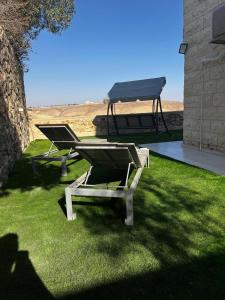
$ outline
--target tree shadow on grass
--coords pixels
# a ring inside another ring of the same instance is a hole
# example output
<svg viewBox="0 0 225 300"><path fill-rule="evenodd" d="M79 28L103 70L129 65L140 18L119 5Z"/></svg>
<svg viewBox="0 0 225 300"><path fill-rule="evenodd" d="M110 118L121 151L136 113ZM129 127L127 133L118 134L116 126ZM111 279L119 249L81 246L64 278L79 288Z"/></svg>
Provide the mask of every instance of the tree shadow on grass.
<svg viewBox="0 0 225 300"><path fill-rule="evenodd" d="M154 272L146 272L132 276L128 276L121 279L100 285L78 292L71 292L64 296L57 298L62 300L71 299L81 300L98 299L109 299L134 300L139 299L170 300L174 299L181 300L212 300L216 299L221 300L225 299L225 286L224 282L225 274L225 253L218 253L205 257L195 258L186 263L182 263L167 267L163 267L159 270Z"/></svg>
<svg viewBox="0 0 225 300"><path fill-rule="evenodd" d="M61 164L58 162L36 162L38 173L38 175L33 174L32 165L31 155L25 153L20 160L17 161L13 169L10 174L7 184L0 190L0 197L9 195L11 191L17 189L22 192L30 191L37 187L41 187L44 189L49 190L59 184L64 183L61 179ZM67 161L67 167L71 166L71 165L76 163L80 159L76 159ZM67 168L68 176L70 172L70 168Z"/></svg>
<svg viewBox="0 0 225 300"><path fill-rule="evenodd" d="M69 292L65 295L60 297L55 297L58 299L118 299L196 299L224 299L225 295L225 287L224 283L225 273L225 254L220 252L199 258L194 258L185 263L179 263L172 266L165 266L153 272L145 272L131 276L127 275L120 279L77 292ZM55 299L44 285L37 274L29 258L28 251L18 251L18 238L16 234L9 234L0 238L0 255L1 259L0 270L0 277L1 281L0 294L0 299Z"/></svg>
<svg viewBox="0 0 225 300"><path fill-rule="evenodd" d="M37 274L31 262L27 251L19 251L18 242L18 236L15 234L9 234L0 238L0 279L1 283L0 292L0 298L5 300L12 299L75 299L79 300L84 299L145 299L182 299L186 300L201 299L224 299L225 295L225 287L224 283L225 273L225 256L224 251L197 258L193 258L185 263L178 263L171 266L163 266L158 270L145 272L131 276L127 275L120 279L94 286L81 291L76 292L71 291L66 294L59 297L53 297L47 289Z"/></svg>
<svg viewBox="0 0 225 300"><path fill-rule="evenodd" d="M4 300L13 299L54 299L50 293L44 285L39 277L36 272L29 258L29 253L26 251L19 251L19 245L18 238L17 234L7 234L7 235L0 237L0 299Z"/></svg>

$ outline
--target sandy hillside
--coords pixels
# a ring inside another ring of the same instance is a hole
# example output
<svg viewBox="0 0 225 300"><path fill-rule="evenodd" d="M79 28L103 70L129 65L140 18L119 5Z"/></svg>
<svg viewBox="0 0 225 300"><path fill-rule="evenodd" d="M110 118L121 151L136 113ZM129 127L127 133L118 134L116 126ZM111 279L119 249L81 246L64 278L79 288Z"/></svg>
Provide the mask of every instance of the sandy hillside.
<svg viewBox="0 0 225 300"><path fill-rule="evenodd" d="M46 118L47 115L54 118L59 117L80 117L84 116L87 117L92 118L98 115L105 115L107 110L107 105L100 103L90 103L88 104L71 105L59 106L55 106L40 108L29 108L30 113L36 117L34 118ZM147 101L143 102L121 103L116 104L116 114L123 114L142 113L151 112L152 106L152 101ZM162 101L163 111L179 111L183 110L183 103L176 101Z"/></svg>

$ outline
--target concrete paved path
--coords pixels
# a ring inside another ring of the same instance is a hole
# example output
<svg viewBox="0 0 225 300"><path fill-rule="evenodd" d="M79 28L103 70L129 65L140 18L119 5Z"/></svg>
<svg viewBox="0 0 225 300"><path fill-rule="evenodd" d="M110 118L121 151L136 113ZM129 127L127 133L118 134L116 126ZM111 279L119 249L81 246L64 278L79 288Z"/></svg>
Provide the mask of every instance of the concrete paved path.
<svg viewBox="0 0 225 300"><path fill-rule="evenodd" d="M188 146L184 146L182 141L178 141L174 142L157 143L149 144L143 144L139 146L146 147L152 151L173 159L190 164L191 165L199 167L216 173L220 175L225 175L225 155L217 152L216 153L211 151L209 152L199 150Z"/></svg>

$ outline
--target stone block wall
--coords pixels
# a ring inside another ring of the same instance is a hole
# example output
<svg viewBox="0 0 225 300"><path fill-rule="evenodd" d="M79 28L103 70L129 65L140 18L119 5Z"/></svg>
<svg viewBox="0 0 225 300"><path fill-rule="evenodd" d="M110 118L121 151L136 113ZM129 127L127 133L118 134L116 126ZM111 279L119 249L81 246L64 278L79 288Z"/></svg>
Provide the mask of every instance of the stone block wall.
<svg viewBox="0 0 225 300"><path fill-rule="evenodd" d="M14 164L16 159L19 158L22 152L26 147L28 145L29 139L28 118L26 110L25 95L24 91L23 74L20 65L11 45L10 44L6 36L2 27L0 27L0 188L6 180L8 175Z"/></svg>
<svg viewBox="0 0 225 300"><path fill-rule="evenodd" d="M225 2L224 0L184 0L184 41L188 43L188 50L185 56L185 74L184 97L184 143L203 148L225 152L225 45L220 45L210 44L212 37L212 14L214 9Z"/></svg>

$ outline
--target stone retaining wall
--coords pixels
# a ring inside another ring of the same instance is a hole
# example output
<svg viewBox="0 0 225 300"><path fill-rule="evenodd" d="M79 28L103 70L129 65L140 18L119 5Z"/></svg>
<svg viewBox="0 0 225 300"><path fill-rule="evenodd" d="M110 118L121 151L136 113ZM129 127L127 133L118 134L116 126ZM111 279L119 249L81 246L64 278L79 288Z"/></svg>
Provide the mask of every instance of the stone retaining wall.
<svg viewBox="0 0 225 300"><path fill-rule="evenodd" d="M19 158L23 150L25 149L29 142L28 119L26 110L23 77L23 73L18 61L2 27L0 27L0 187L6 180L8 175L14 164L15 160Z"/></svg>

